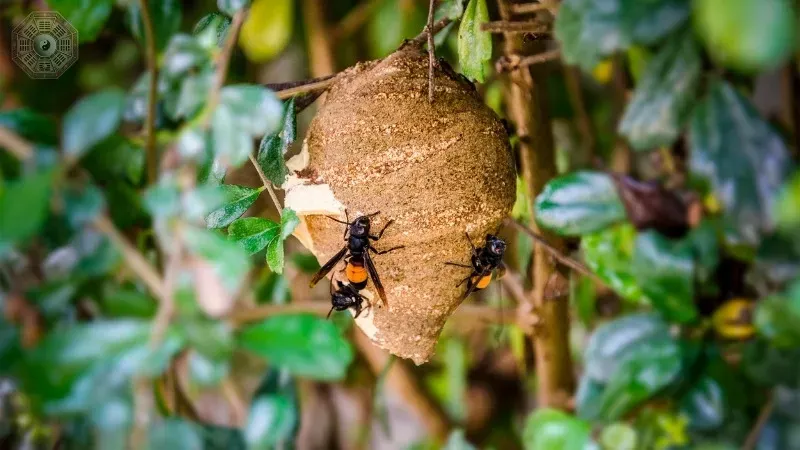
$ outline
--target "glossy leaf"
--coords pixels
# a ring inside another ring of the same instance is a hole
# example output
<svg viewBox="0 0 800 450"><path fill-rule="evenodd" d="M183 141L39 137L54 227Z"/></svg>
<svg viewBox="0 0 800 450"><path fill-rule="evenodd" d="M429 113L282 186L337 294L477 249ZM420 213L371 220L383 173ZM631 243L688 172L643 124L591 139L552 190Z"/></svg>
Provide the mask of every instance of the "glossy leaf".
<svg viewBox="0 0 800 450"><path fill-rule="evenodd" d="M62 133L62 142L64 153L69 157L77 159L93 146L112 134L119 126L126 100L124 92L114 87L88 96L82 99L69 110L64 118Z"/></svg>
<svg viewBox="0 0 800 450"><path fill-rule="evenodd" d="M578 65L589 73L604 57L620 50L624 50L635 44L652 45L680 26L689 16L690 4L688 0L565 0L560 6L555 25L555 35L561 44L562 53L565 62L572 65Z"/></svg>
<svg viewBox="0 0 800 450"><path fill-rule="evenodd" d="M267 246L267 262L271 270L279 274L282 273L284 262L284 256L283 241L289 237L299 223L299 219L296 214L292 209L287 208L283 210L281 221L281 229L280 240L272 240Z"/></svg>
<svg viewBox="0 0 800 450"><path fill-rule="evenodd" d="M205 103L207 94L211 90L213 76L211 72L208 71L197 74L189 75L182 83L176 105L175 118L190 118L199 112Z"/></svg>
<svg viewBox="0 0 800 450"><path fill-rule="evenodd" d="M638 283L655 308L665 316L668 320L681 323L688 323L698 319L698 312L694 304L694 274L695 266L691 248L671 241L655 231L647 231L638 235L632 263L632 269Z"/></svg>
<svg viewBox="0 0 800 450"><path fill-rule="evenodd" d="M600 408L600 400L603 394L605 384L597 381L587 374L583 374L580 378L575 396L575 413L578 418L589 421L593 421L599 418Z"/></svg>
<svg viewBox="0 0 800 450"><path fill-rule="evenodd" d="M322 318L304 314L297 315L283 315L270 318L262 322L245 327L240 331L239 344L241 348L266 359L269 363L285 369L295 375L318 380L337 380L342 378L353 358L353 351L349 342L341 336L335 326Z"/></svg>
<svg viewBox="0 0 800 450"><path fill-rule="evenodd" d="M490 33L481 30L481 25L489 21L489 17L486 0L469 0L461 20L458 36L458 50L459 62L462 73L468 78L482 83L486 78L485 65L492 57L492 41Z"/></svg>
<svg viewBox="0 0 800 450"><path fill-rule="evenodd" d="M215 154L220 157L226 158L231 165L238 166L248 159L253 147L252 138L266 134L276 132L280 124L283 110L280 102L274 94L265 88L257 85L234 85L223 88L220 95L220 104L214 112L212 120L212 135Z"/></svg>
<svg viewBox="0 0 800 450"><path fill-rule="evenodd" d="M193 29L193 33L197 38L198 42L205 48L210 49L221 47L225 40L231 22L230 18L222 14L215 13L211 13L200 19Z"/></svg>
<svg viewBox="0 0 800 450"><path fill-rule="evenodd" d="M690 423L693 428L701 430L713 430L722 425L726 416L726 406L723 389L719 382L712 377L708 376L702 376L695 384L692 388L681 401L681 408L690 418Z"/></svg>
<svg viewBox="0 0 800 450"><path fill-rule="evenodd" d="M247 425L244 434L249 450L266 450L274 447L281 442L289 439L294 431L297 423L296 403L285 395L276 394L262 396L255 399L251 407Z"/></svg>
<svg viewBox="0 0 800 450"><path fill-rule="evenodd" d="M250 217L237 220L232 223L228 230L230 239L237 242L242 245L245 250L252 254L256 253L266 248L268 244L274 240L277 240L280 233L280 225L270 220L257 217Z"/></svg>
<svg viewBox="0 0 800 450"><path fill-rule="evenodd" d="M665 43L660 50L648 63L621 120L618 132L627 138L633 149L640 150L651 150L659 147L671 145L681 133L693 105L700 78L702 65L699 51L692 35L688 34L674 37Z"/></svg>
<svg viewBox="0 0 800 450"><path fill-rule="evenodd" d="M295 141L297 133L297 128L295 106L295 101L294 97L286 103L283 120L280 132L276 134L265 135L260 144L257 157L257 161L268 180L277 186L281 186L284 182L288 174L288 170L285 163L284 156L289 149L291 144Z"/></svg>
<svg viewBox="0 0 800 450"><path fill-rule="evenodd" d="M797 171L792 177L782 188L774 209L774 216L780 230L789 233L796 230L800 230L800 171Z"/></svg>
<svg viewBox="0 0 800 450"><path fill-rule="evenodd" d="M222 192L224 199L223 206L210 213L206 218L206 225L210 228L222 228L227 226L246 212L249 207L254 203L264 188L252 188L244 186L232 185L222 185L218 187Z"/></svg>
<svg viewBox="0 0 800 450"><path fill-rule="evenodd" d="M156 48L160 51L166 46L171 36L178 31L181 23L182 13L181 1L177 0L148 0L148 9L155 35ZM139 0L128 3L128 24L132 33L140 42L145 43L145 35L144 26L141 11Z"/></svg>
<svg viewBox="0 0 800 450"><path fill-rule="evenodd" d="M376 10L371 18L366 24L366 39L370 57L375 59L382 58L394 51L402 44L403 40L415 37L425 25L427 16L427 8L423 8L418 4L411 2L405 2L401 0L377 0Z"/></svg>
<svg viewBox="0 0 800 450"><path fill-rule="evenodd" d="M228 361L220 361L209 358L199 352L193 351L189 353L188 362L188 368L192 381L196 383L200 386L217 386L228 374L230 370L230 365Z"/></svg>
<svg viewBox="0 0 800 450"><path fill-rule="evenodd" d="M790 164L786 147L780 137L760 116L750 103L730 85L718 80L711 86L708 96L696 107L691 120L690 139L691 150L690 167L692 174L708 183L724 208L724 224L726 231L726 240L729 245L754 248L758 244L761 235L774 227L769 215L774 206L775 198L787 176Z"/></svg>
<svg viewBox="0 0 800 450"><path fill-rule="evenodd" d="M800 319L800 282L795 282L787 292L781 295L774 295L759 302L756 307L754 321L758 333L770 341L772 345L779 347L795 347L800 345L800 329L796 326Z"/></svg>
<svg viewBox="0 0 800 450"><path fill-rule="evenodd" d="M48 215L52 187L54 180L54 172L46 171L34 174L17 181L6 184L0 190L0 247L5 244L28 239L40 229Z"/></svg>
<svg viewBox="0 0 800 450"><path fill-rule="evenodd" d="M625 219L626 213L613 182L607 174L594 172L575 172L555 179L549 182L535 199L535 215L537 223L559 234L567 236L582 235L598 231Z"/></svg>
<svg viewBox="0 0 800 450"><path fill-rule="evenodd" d="M477 450L477 448L470 443L466 438L465 433L463 429L456 429L451 432L442 450Z"/></svg>
<svg viewBox="0 0 800 450"><path fill-rule="evenodd" d="M731 68L745 72L756 72L775 68L788 59L797 45L797 8L791 0L764 0L757 2L745 0L698 0L693 3L692 17L695 29L704 42L709 53L716 62Z"/></svg>
<svg viewBox="0 0 800 450"><path fill-rule="evenodd" d="M79 187L70 187L62 188L61 193L64 207L64 211L71 226L76 229L85 225L97 217L102 211L105 206L105 202L102 192L95 186L90 183L85 186Z"/></svg>
<svg viewBox="0 0 800 450"><path fill-rule="evenodd" d="M651 338L645 342L641 342L634 346L609 380L600 401L600 416L608 420L618 420L634 408L653 396L669 385L679 377L682 369L682 356L679 346L672 339L668 338Z"/></svg>
<svg viewBox="0 0 800 450"><path fill-rule="evenodd" d="M290 40L293 30L295 5L293 0L254 0L249 10L239 36L239 43L246 56L255 63L263 63L275 57L285 49Z"/></svg>
<svg viewBox="0 0 800 450"><path fill-rule="evenodd" d="M600 441L601 447L605 450L635 450L637 447L637 432L632 426L625 423L618 422L610 425L604 428L600 436Z"/></svg>
<svg viewBox="0 0 800 450"><path fill-rule="evenodd" d="M165 78L170 81L179 80L191 70L202 66L206 64L211 60L207 49L202 46L198 39L185 34L177 34L171 38L163 56L162 73Z"/></svg>
<svg viewBox="0 0 800 450"><path fill-rule="evenodd" d="M45 116L27 108L19 108L4 111L0 111L0 126L10 129L23 138L32 142L48 145L58 145L57 127L55 122L52 118Z"/></svg>
<svg viewBox="0 0 800 450"><path fill-rule="evenodd" d="M613 290L624 298L636 304L648 304L649 300L643 292L634 275L633 268L634 247L637 233L633 226L626 224L621 224L605 230L583 236L581 243L581 249L587 265L590 269L608 284Z"/></svg>
<svg viewBox="0 0 800 450"><path fill-rule="evenodd" d="M604 383L610 381L614 375L623 371L622 365L635 354L638 347L647 342L667 341L671 339L669 333L668 324L655 314L647 313L637 313L621 317L602 325L596 329L590 338L585 351L585 367L586 375L596 381Z"/></svg>
<svg viewBox="0 0 800 450"><path fill-rule="evenodd" d="M95 40L110 16L114 2L110 0L82 1L69 0L47 0L51 8L63 15L70 24L77 29L79 42L89 42Z"/></svg>
<svg viewBox="0 0 800 450"><path fill-rule="evenodd" d="M558 410L546 408L541 408L532 413L527 419L523 431L523 445L526 450L581 450L588 449L591 441L590 435L591 429L589 424Z"/></svg>

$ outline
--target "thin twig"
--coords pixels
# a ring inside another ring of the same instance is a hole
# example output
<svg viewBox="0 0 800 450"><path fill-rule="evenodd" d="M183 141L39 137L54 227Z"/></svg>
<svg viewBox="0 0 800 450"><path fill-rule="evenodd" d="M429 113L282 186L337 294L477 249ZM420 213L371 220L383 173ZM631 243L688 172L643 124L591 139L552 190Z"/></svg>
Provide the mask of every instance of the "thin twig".
<svg viewBox="0 0 800 450"><path fill-rule="evenodd" d="M425 29L427 35L429 62L429 102L433 104L434 96L434 77L435 55L435 49L433 28L434 8L436 0L430 0L429 3L428 20Z"/></svg>
<svg viewBox="0 0 800 450"><path fill-rule="evenodd" d="M22 161L30 159L34 153L34 145L21 137L10 129L0 126L0 147L4 148L13 155L13 156Z"/></svg>
<svg viewBox="0 0 800 450"><path fill-rule="evenodd" d="M176 283L183 264L183 254L182 237L178 235L174 240L174 245L171 251L165 270L163 286L164 295L161 297L159 307L153 322L150 339L150 345L153 349L157 348L166 333L174 313L175 305L174 298L176 287Z"/></svg>
<svg viewBox="0 0 800 450"><path fill-rule="evenodd" d="M538 3L532 3L510 4L510 9L513 14L524 14L535 13L544 10L549 10L554 16L558 10L558 3L550 0L542 0Z"/></svg>
<svg viewBox="0 0 800 450"><path fill-rule="evenodd" d="M507 21L494 21L481 24L481 30L484 31L494 33L523 33L542 34L549 33L549 26L540 22L534 21L519 22Z"/></svg>
<svg viewBox="0 0 800 450"><path fill-rule="evenodd" d="M148 183L153 184L157 177L157 154L155 130L155 126L157 103L158 69L155 36L152 20L147 0L139 0L141 15L144 28L145 38L146 62L150 76L148 92L148 104L145 122L145 131L146 137L145 141L147 174Z"/></svg>
<svg viewBox="0 0 800 450"><path fill-rule="evenodd" d="M156 299L161 300L167 295L163 284L156 270L127 240L111 221L107 216L98 216L92 223L97 230L108 236L111 241L121 252L125 263L144 283Z"/></svg>
<svg viewBox="0 0 800 450"><path fill-rule="evenodd" d="M218 58L216 70L214 78L214 83L211 88L207 105L208 114L205 118L204 125L207 127L210 123L213 112L219 102L220 94L226 79L229 65L229 62L238 37L239 31L244 21L247 11L245 7L237 11L234 15L222 50Z"/></svg>
<svg viewBox="0 0 800 450"><path fill-rule="evenodd" d="M235 424L239 427L243 427L247 418L247 405L237 387L229 377L222 380L221 387L222 393L230 405L233 413Z"/></svg>
<svg viewBox="0 0 800 450"><path fill-rule="evenodd" d="M762 431L767 422L770 417L775 406L776 401L774 392L770 391L768 400L762 407L756 421L748 434L746 439L742 447L742 450L751 450L755 448Z"/></svg>
<svg viewBox="0 0 800 450"><path fill-rule="evenodd" d="M328 76L300 82L293 83L293 86L276 90L276 93L279 99L284 100L300 94L322 91L327 89L336 81L338 74Z"/></svg>
<svg viewBox="0 0 800 450"><path fill-rule="evenodd" d="M424 31L412 39L405 42L401 47L408 45L419 47L423 46L427 41L428 35L427 31ZM433 24L432 28L432 32L434 35L443 29L453 21L448 18L444 18Z"/></svg>
<svg viewBox="0 0 800 450"><path fill-rule="evenodd" d="M592 120L588 112L581 85L581 75L580 70L575 67L564 65L563 68L566 86L570 101L578 119L578 127L582 135L585 154L585 161L590 163L594 160L596 143L594 127Z"/></svg>
<svg viewBox="0 0 800 450"><path fill-rule="evenodd" d="M528 294L524 288L521 281L516 274L508 273L499 279L503 286L511 295L518 304L528 303Z"/></svg>
<svg viewBox="0 0 800 450"><path fill-rule="evenodd" d="M526 68L533 65L556 60L561 57L560 49L554 49L534 55L526 56L522 56L514 54L508 55L504 55L497 60L496 69L499 72L508 72L522 68Z"/></svg>
<svg viewBox="0 0 800 450"><path fill-rule="evenodd" d="M273 189L272 184L266 177L254 155L250 153L249 157L250 161L257 172L265 188L268 192L276 209L280 216L282 213L282 208L276 194Z"/></svg>
<svg viewBox="0 0 800 450"><path fill-rule="evenodd" d="M558 261L564 265L584 275L604 283L600 278L585 266L578 261L564 254L559 250L550 244L541 236L523 224L513 219L506 219L506 223L513 226L526 234L539 244Z"/></svg>

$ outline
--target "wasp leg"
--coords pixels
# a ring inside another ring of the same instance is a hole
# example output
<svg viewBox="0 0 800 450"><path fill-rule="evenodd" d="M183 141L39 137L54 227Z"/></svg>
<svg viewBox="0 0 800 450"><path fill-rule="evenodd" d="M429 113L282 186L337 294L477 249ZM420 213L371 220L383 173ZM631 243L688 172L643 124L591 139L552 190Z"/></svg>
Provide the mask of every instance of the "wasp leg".
<svg viewBox="0 0 800 450"><path fill-rule="evenodd" d="M377 235L370 235L369 238L376 241L380 239L384 233L387 228L395 221L393 220L389 220Z"/></svg>
<svg viewBox="0 0 800 450"><path fill-rule="evenodd" d="M358 316L362 313L363 309L361 305L355 305L354 307L356 311L356 314L354 315L354 319L360 317Z"/></svg>
<svg viewBox="0 0 800 450"><path fill-rule="evenodd" d="M396 250L404 248L406 246L397 246L386 250L380 251L375 250L373 247L370 247L370 250L377 255L380 255L388 253L393 251Z"/></svg>
<svg viewBox="0 0 800 450"><path fill-rule="evenodd" d="M473 275L471 273L470 276L469 276L465 278L456 285L456 287L460 287L463 283L471 279Z"/></svg>
<svg viewBox="0 0 800 450"><path fill-rule="evenodd" d="M470 269L474 268L472 266L458 263L450 262L446 262L443 264L448 265Z"/></svg>

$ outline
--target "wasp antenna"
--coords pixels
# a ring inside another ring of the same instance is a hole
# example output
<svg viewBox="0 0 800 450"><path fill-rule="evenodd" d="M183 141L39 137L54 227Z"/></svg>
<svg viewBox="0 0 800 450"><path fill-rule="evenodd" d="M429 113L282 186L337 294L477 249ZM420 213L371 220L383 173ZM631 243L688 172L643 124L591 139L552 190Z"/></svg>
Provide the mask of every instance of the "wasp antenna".
<svg viewBox="0 0 800 450"><path fill-rule="evenodd" d="M377 215L380 214L380 211L376 211L376 212L369 214L367 214L367 217L372 217Z"/></svg>
<svg viewBox="0 0 800 450"><path fill-rule="evenodd" d="M332 307L329 311L326 317L326 319L327 321L330 317L334 308Z"/></svg>

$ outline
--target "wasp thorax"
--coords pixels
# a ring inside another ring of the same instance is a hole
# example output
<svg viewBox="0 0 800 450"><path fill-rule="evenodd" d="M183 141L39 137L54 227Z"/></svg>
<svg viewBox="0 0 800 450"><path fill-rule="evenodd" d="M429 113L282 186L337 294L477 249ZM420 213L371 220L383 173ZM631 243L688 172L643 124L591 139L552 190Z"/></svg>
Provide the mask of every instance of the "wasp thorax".
<svg viewBox="0 0 800 450"><path fill-rule="evenodd" d="M343 221L345 207L351 221L359 216L381 211L371 218L371 234L380 231L389 220L395 220L380 239L370 242L377 252L399 246L405 247L382 255L373 253L372 260L385 289L388 306L381 304L371 279L362 292L374 306L355 322L376 344L399 356L412 359L418 364L428 360L448 316L458 307L464 287L455 286L471 272L464 268L444 265L448 260L470 264L470 247L465 231L480 245L487 234L493 233L508 214L515 199L515 168L505 128L494 112L484 105L473 86L447 67L438 67L435 76L435 98L432 104L428 102L427 54L409 46L380 61L361 64L345 72L331 89L310 126L303 152L290 165L295 171L286 183L286 204L300 215L303 223L296 234L323 264L347 244L343 238L344 225L322 216L334 214ZM331 273L343 280L344 261Z"/></svg>

